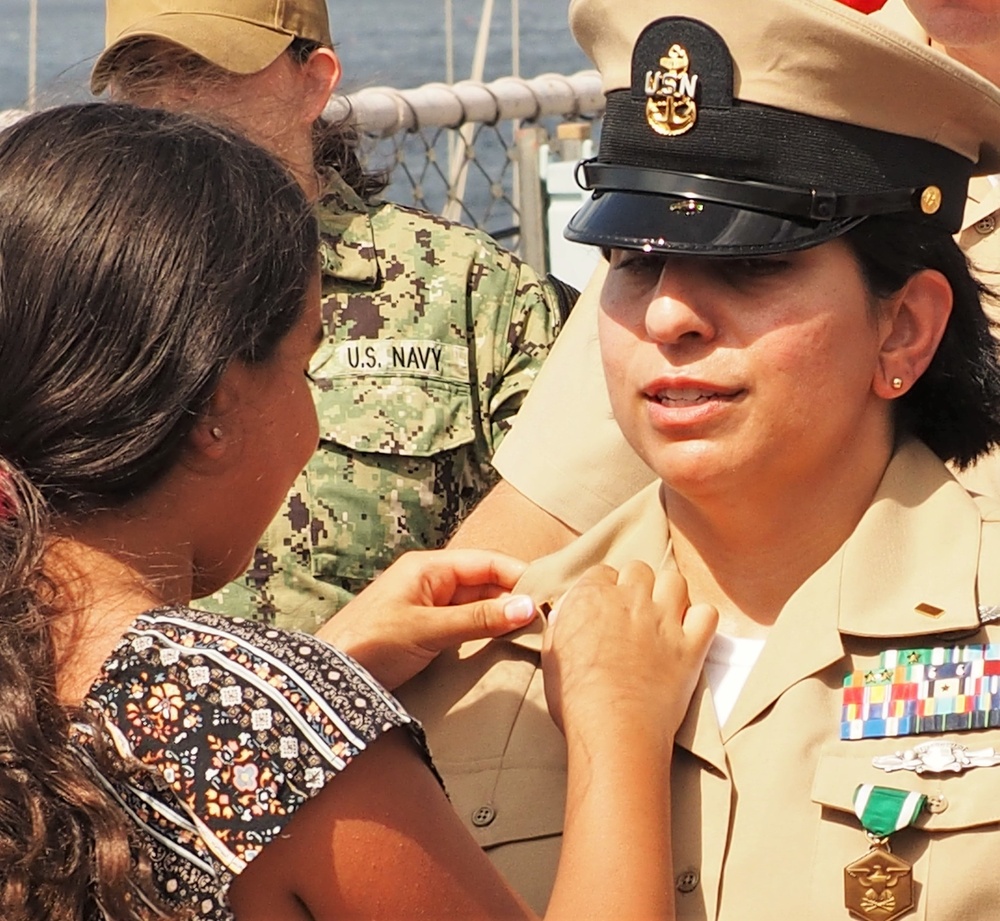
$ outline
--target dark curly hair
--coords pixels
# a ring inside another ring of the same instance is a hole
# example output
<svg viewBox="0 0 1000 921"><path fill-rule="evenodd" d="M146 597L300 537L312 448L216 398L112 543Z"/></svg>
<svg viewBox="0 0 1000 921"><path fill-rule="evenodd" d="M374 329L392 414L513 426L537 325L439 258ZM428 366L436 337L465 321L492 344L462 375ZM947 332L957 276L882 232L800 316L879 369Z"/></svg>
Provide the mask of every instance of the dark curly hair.
<svg viewBox="0 0 1000 921"><path fill-rule="evenodd" d="M97 508L117 508L155 485L176 463L187 437L230 362L265 363L300 316L316 268L317 232L310 205L292 177L264 151L234 133L182 116L127 106L100 103L57 108L32 115L0 134L0 512L0 857L0 917L7 919L143 919L165 916L137 831L74 751L74 723L84 723L95 736L102 769L116 770L95 718L59 701L52 623L60 608L60 593L43 568L47 542L61 527Z"/></svg>

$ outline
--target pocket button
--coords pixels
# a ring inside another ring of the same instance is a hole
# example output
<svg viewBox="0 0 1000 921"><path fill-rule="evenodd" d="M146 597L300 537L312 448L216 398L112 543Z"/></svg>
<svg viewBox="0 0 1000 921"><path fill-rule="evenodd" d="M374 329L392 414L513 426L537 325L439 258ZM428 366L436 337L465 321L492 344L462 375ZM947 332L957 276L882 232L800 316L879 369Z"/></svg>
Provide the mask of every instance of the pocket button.
<svg viewBox="0 0 1000 921"><path fill-rule="evenodd" d="M675 885L678 891L684 893L690 893L696 889L700 881L699 873L694 869L687 869L679 874L676 878Z"/></svg>
<svg viewBox="0 0 1000 921"><path fill-rule="evenodd" d="M946 797L943 795L936 795L934 796L929 796L927 800L927 810L933 814L940 814L947 810L949 804Z"/></svg>
<svg viewBox="0 0 1000 921"><path fill-rule="evenodd" d="M474 826L479 827L484 827L490 825L494 820L496 816L495 808L487 804L479 807L472 813L471 821Z"/></svg>

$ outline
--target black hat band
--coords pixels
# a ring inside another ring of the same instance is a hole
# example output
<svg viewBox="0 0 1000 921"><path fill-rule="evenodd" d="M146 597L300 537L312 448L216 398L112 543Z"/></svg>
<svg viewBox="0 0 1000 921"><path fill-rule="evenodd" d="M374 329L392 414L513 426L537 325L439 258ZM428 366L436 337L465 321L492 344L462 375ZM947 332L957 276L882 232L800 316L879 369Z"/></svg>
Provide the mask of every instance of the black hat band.
<svg viewBox="0 0 1000 921"><path fill-rule="evenodd" d="M884 213L888 201L899 201L899 211L920 210L918 191L933 185L940 190L939 209L932 215L954 234L961 226L972 163L957 153L927 141L736 100L726 107L700 106L696 130L666 139L649 128L645 113L645 101L625 90L609 92L597 164L637 168L642 172L682 173L731 181L734 194L738 183L753 182L776 187L771 205L762 187L753 192L754 206L771 213L786 213L772 202L787 202L795 206L788 216L811 216L786 197L789 189L813 199L812 189L822 189L825 195L858 196L850 206L854 215L866 195L874 210L865 213ZM600 192L604 183L594 180L591 187ZM833 215L812 215L810 219L827 219Z"/></svg>
<svg viewBox="0 0 1000 921"><path fill-rule="evenodd" d="M803 190L781 185L745 180L732 180L716 177L601 163L596 160L586 160L577 165L577 183L586 190L637 192L669 196L687 200L711 202L789 217L818 221L900 212L912 209L927 212L928 204L920 201L925 188L918 187L863 194L839 193L818 189Z"/></svg>

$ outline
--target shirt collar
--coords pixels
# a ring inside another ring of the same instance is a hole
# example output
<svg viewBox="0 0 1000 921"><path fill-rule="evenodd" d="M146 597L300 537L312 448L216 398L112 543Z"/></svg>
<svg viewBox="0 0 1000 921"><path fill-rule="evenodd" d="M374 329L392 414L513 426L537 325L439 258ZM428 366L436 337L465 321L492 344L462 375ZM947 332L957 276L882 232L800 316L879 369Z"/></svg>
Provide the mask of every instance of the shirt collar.
<svg viewBox="0 0 1000 921"><path fill-rule="evenodd" d="M860 636L885 637L942 633L978 628L977 587L982 521L978 504L925 445L911 440L897 450L867 511L840 551L839 632Z"/></svg>
<svg viewBox="0 0 1000 921"><path fill-rule="evenodd" d="M317 205L317 218L321 236L320 248L321 270L324 277L361 284L374 288L380 284L382 277L372 220L375 209L365 203L361 198L335 170L329 169L324 172L324 191Z"/></svg>

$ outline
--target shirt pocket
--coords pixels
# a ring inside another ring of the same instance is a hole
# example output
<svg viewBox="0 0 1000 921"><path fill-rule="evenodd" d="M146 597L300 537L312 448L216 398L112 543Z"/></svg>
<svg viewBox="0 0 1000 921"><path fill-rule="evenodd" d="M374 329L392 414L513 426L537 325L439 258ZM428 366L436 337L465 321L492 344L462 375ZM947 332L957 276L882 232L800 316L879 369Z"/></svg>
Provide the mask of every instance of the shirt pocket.
<svg viewBox="0 0 1000 921"><path fill-rule="evenodd" d="M542 670L536 667L511 725L490 727L492 736L503 741L503 750L496 761L471 761L451 765L446 785L455 809L498 870L538 914L544 914L551 892L561 848L566 796L566 766L565 741L550 719L545 701ZM524 662L503 663L500 672L508 668L523 673ZM490 678L498 677L495 669Z"/></svg>
<svg viewBox="0 0 1000 921"><path fill-rule="evenodd" d="M312 362L321 440L332 442L353 451L427 458L475 441L477 428L473 393L470 381L468 348L463 345L442 343L431 340L392 340L370 339L324 345Z"/></svg>
<svg viewBox="0 0 1000 921"><path fill-rule="evenodd" d="M522 641L505 639L465 644L460 655L448 651L398 691L401 701L424 725L435 764L442 775L451 803L470 833L509 882L539 914L545 910L558 863L566 799L566 743L549 716L544 697L543 673L538 666L537 637Z"/></svg>
<svg viewBox="0 0 1000 921"><path fill-rule="evenodd" d="M854 811L853 796L858 784L870 784L921 793L928 797L928 803L912 825L888 838L891 852L911 865L915 908L904 916L907 920L990 917L1000 896L995 857L1000 843L1000 765L971 767L962 771L922 772L907 770L883 771L872 764L873 757L896 754L928 742L945 742L965 747L970 752L992 750L1000 752L1000 730L983 730L931 737L910 737L843 741L826 745L820 754L812 788L812 800L822 811L814 853L813 898L826 905L837 896L843 906L844 867L867 854L869 843Z"/></svg>

